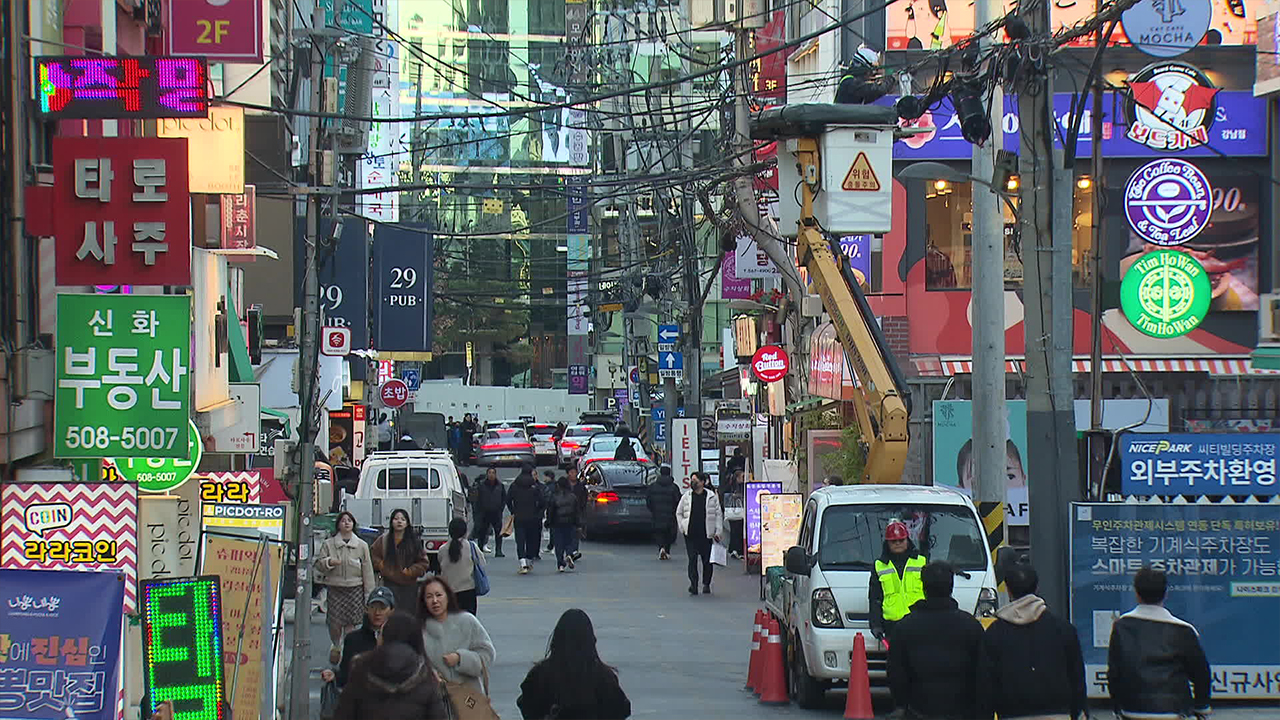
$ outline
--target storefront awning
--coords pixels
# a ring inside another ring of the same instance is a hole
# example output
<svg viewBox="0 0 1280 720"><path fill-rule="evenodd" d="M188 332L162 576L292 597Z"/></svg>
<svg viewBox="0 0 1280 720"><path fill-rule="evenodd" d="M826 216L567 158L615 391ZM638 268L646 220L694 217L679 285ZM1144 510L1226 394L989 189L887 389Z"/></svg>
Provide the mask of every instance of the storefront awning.
<svg viewBox="0 0 1280 720"><path fill-rule="evenodd" d="M1103 373L1152 372L1200 373L1218 376L1234 376L1280 374L1280 348L1275 348L1276 354L1271 356L1270 363L1258 361L1257 350L1253 357L1158 358L1124 358L1108 357L1103 359ZM924 357L912 359L918 375L946 377L972 373L973 363L971 359ZM1075 373L1090 373L1091 363L1089 358L1073 358L1072 369ZM1021 373L1025 371L1025 361L1021 359L1006 360L1006 373Z"/></svg>
<svg viewBox="0 0 1280 720"><path fill-rule="evenodd" d="M1255 349L1251 356L1252 366L1257 369L1280 371L1280 346L1263 346Z"/></svg>

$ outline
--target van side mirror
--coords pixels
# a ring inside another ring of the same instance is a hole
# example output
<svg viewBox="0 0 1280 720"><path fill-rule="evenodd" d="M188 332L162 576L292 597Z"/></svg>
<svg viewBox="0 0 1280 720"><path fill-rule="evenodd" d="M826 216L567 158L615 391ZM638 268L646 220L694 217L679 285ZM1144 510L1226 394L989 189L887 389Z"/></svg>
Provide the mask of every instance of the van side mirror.
<svg viewBox="0 0 1280 720"><path fill-rule="evenodd" d="M787 572L798 575L809 576L811 571L811 566L809 557L805 549L799 546L792 546L784 553L784 567Z"/></svg>

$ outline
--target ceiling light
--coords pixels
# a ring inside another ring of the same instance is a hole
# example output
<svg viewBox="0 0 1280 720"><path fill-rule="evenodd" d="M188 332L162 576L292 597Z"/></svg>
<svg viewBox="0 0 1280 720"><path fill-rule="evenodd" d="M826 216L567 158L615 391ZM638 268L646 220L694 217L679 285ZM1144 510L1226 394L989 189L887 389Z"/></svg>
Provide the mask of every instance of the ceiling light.
<svg viewBox="0 0 1280 720"><path fill-rule="evenodd" d="M939 179L934 182L934 188L939 191L943 191L947 189L948 185L948 181Z"/></svg>
<svg viewBox="0 0 1280 720"><path fill-rule="evenodd" d="M1077 181L1077 186L1079 189L1086 190L1090 189L1092 184L1091 178L1088 176L1081 176Z"/></svg>

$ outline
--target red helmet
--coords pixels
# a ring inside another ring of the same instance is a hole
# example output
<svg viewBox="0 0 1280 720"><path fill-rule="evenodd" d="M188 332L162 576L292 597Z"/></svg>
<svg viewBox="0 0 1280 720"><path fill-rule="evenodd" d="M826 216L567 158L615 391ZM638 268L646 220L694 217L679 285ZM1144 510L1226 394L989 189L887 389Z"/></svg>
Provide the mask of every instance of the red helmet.
<svg viewBox="0 0 1280 720"><path fill-rule="evenodd" d="M885 539L890 541L897 540L905 540L909 539L909 532L905 523L901 521L896 520L889 523L884 534Z"/></svg>

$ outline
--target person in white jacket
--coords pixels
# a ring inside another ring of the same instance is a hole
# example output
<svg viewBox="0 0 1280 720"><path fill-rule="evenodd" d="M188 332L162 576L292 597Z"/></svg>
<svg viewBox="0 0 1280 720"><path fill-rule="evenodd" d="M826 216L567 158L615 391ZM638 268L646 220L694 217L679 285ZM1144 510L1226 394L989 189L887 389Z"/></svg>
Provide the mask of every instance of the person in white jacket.
<svg viewBox="0 0 1280 720"><path fill-rule="evenodd" d="M707 490L704 475L695 472L690 478L690 492L683 495L677 508L677 524L685 538L690 584L688 591L691 595L698 595L698 558L702 560L702 593L710 594L713 569L711 558L712 542L720 542L723 514L717 495Z"/></svg>

